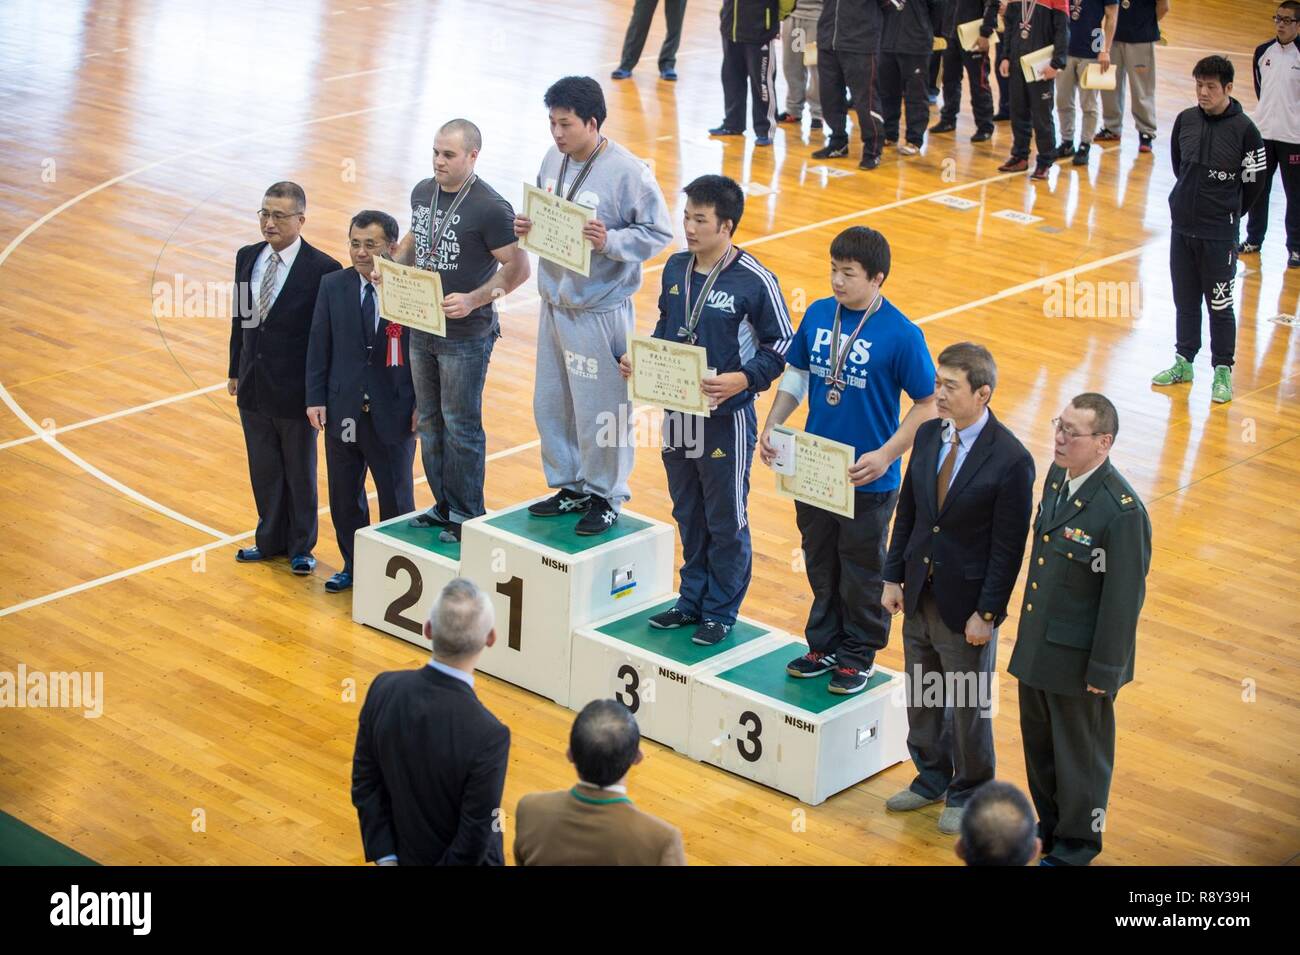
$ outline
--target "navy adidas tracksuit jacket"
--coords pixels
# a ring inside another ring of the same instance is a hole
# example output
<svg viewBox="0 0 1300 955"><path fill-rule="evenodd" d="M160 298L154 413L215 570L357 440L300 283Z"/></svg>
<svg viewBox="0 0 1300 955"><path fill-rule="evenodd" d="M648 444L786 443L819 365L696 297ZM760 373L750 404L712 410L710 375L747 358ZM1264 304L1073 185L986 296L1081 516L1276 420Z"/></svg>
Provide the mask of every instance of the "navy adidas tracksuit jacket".
<svg viewBox="0 0 1300 955"><path fill-rule="evenodd" d="M707 417L666 412L663 425L663 459L683 548L679 610L732 626L751 579L752 551L747 516L749 473L758 431L753 398L772 384L784 371L784 356L794 332L776 277L748 253L742 250L719 275L701 313L694 343L707 349L708 365L718 373L744 372L750 386L723 403ZM688 324L684 290L689 281L692 304L698 301L707 276L695 271L687 275L691 254L684 252L673 255L664 266L655 338L681 342L687 340L677 333Z"/></svg>

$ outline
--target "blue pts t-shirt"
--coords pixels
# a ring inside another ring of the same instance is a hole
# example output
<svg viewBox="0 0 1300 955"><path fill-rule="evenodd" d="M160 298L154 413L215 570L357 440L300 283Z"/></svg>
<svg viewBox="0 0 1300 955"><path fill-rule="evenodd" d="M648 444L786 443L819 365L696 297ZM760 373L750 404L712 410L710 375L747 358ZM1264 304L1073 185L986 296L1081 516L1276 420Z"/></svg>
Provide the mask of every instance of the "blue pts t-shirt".
<svg viewBox="0 0 1300 955"><path fill-rule="evenodd" d="M846 384L839 405L831 406L826 400L831 361L831 339L836 303L833 297L811 303L785 356L789 367L809 371L807 432L853 446L857 456L880 449L897 431L900 419L900 393L905 391L914 403L934 395L936 372L922 331L886 299L866 323L853 346L844 368ZM900 487L901 463L896 459L880 479L855 489L860 492L888 492ZM864 311L843 309L841 313L842 344L855 328Z"/></svg>
<svg viewBox="0 0 1300 955"><path fill-rule="evenodd" d="M1068 47L1069 55L1077 58L1096 59L1104 44L1104 29L1102 25L1106 8L1117 5L1118 0L1070 0L1069 42Z"/></svg>

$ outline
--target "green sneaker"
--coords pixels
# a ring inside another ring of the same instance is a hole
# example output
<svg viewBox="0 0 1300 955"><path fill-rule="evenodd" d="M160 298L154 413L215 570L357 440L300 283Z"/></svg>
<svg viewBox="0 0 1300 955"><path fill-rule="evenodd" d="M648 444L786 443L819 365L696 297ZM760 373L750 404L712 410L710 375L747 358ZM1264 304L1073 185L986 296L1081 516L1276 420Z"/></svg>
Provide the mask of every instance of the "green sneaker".
<svg viewBox="0 0 1300 955"><path fill-rule="evenodd" d="M1191 382L1193 378L1193 368L1192 364L1177 354L1174 365L1167 369L1160 372L1152 378L1152 384L1159 386L1165 386Z"/></svg>
<svg viewBox="0 0 1300 955"><path fill-rule="evenodd" d="M1233 396L1232 379L1232 369L1228 366L1215 366L1212 387L1212 401L1216 403L1226 403L1231 401Z"/></svg>

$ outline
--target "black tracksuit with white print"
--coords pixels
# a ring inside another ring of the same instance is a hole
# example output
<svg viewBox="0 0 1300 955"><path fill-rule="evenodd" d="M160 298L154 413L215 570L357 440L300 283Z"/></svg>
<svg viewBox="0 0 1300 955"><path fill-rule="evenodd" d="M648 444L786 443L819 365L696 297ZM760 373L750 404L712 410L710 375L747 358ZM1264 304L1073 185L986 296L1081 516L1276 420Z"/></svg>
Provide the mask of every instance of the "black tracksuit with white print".
<svg viewBox="0 0 1300 955"><path fill-rule="evenodd" d="M1177 354L1191 363L1201 346L1201 302L1208 303L1213 366L1233 366L1236 334L1233 294L1239 222L1262 191L1265 156L1262 136L1236 100L1231 99L1225 112L1212 116L1198 106L1184 110L1176 120L1171 138L1171 157L1177 179L1169 198L1172 226L1170 264L1176 316Z"/></svg>

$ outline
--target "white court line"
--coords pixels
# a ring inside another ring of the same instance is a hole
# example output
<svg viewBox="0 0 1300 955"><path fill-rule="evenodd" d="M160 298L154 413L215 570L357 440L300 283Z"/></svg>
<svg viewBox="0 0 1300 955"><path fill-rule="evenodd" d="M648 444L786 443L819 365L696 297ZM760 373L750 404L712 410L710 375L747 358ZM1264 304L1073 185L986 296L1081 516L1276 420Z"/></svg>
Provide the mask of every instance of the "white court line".
<svg viewBox="0 0 1300 955"><path fill-rule="evenodd" d="M63 445L46 432L15 402L7 389L0 383L0 398L21 421L51 448L87 473L140 504L156 512L217 538L225 538L225 534L190 518L128 487L105 473Z"/></svg>
<svg viewBox="0 0 1300 955"><path fill-rule="evenodd" d="M915 325L927 323L1019 294L1024 291L1134 257L1142 253L1150 243L1145 243L1130 250L1060 271L1044 277L1019 284L970 302L930 314L914 321ZM225 537L215 542L162 558L17 604L0 610L0 618L105 584L121 579L252 536L253 530L237 537ZM539 446L540 438L487 455L487 461L497 460ZM633 414L639 414L650 406L638 406ZM415 480L416 485L426 480L423 476ZM325 514L329 508L321 508L319 514Z"/></svg>
<svg viewBox="0 0 1300 955"><path fill-rule="evenodd" d="M0 451L16 446L40 440L46 436L53 436L122 417L216 391L226 387L226 382L219 383L184 393L174 395L147 403L74 423L70 425L44 430L40 433L0 443Z"/></svg>
<svg viewBox="0 0 1300 955"><path fill-rule="evenodd" d="M405 64L398 64L389 66L360 71L333 76L325 78L323 82L330 82L381 73L412 68Z"/></svg>

